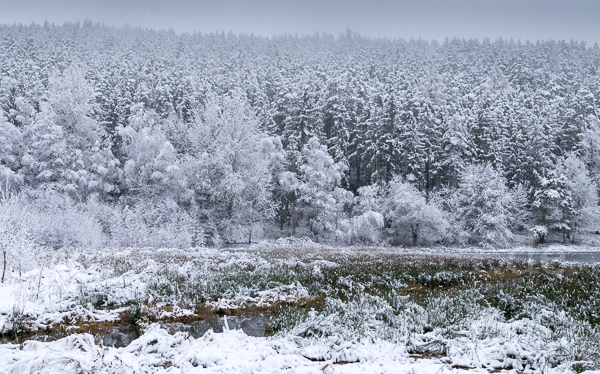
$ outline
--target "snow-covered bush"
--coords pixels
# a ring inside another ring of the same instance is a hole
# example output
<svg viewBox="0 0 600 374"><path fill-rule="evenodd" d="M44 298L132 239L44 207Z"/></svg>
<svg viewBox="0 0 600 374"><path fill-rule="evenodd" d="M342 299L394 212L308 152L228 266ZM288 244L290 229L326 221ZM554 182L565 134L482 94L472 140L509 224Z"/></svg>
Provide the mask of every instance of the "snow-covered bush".
<svg viewBox="0 0 600 374"><path fill-rule="evenodd" d="M23 178L19 175L6 166L0 165L0 197L7 197L14 193L18 191L23 182Z"/></svg>
<svg viewBox="0 0 600 374"><path fill-rule="evenodd" d="M339 230L339 235L349 243L373 244L379 241L380 231L384 226L384 218L382 214L374 211L367 211L362 214L351 218L347 220L343 220L340 226L342 230Z"/></svg>
<svg viewBox="0 0 600 374"><path fill-rule="evenodd" d="M192 246L194 231L194 220L188 213L179 207L175 201L169 199L165 199L160 201L141 202L136 205L134 210L139 219L146 225L148 232L147 245L157 248L188 248Z"/></svg>
<svg viewBox="0 0 600 374"><path fill-rule="evenodd" d="M448 226L448 223L443 212L433 203L428 203L423 195L412 185L404 181L397 176L390 184L388 194L384 199L382 205L385 216L388 221L393 240L402 242L407 244L416 245L420 243L429 243L434 242L442 238Z"/></svg>
<svg viewBox="0 0 600 374"><path fill-rule="evenodd" d="M37 263L36 249L27 225L27 214L24 210L24 204L18 196L11 196L13 197L0 199L0 260L2 264L2 270L1 283L5 281L6 270L16 269L20 274L34 267Z"/></svg>
<svg viewBox="0 0 600 374"><path fill-rule="evenodd" d="M28 229L35 243L40 246L54 248L99 248L105 245L107 238L99 221L87 211L84 204L75 202L68 194L47 189L28 190L23 191L23 204L27 211L27 221Z"/></svg>
<svg viewBox="0 0 600 374"><path fill-rule="evenodd" d="M279 249L283 248L288 249L322 249L326 247L322 244L313 241L307 237L302 237L300 238L292 236L290 237L284 237L280 238L273 242L269 241L260 242L259 245L260 248L275 248Z"/></svg>
<svg viewBox="0 0 600 374"><path fill-rule="evenodd" d="M9 194L18 190L23 181L23 177L15 172L18 165L19 153L21 153L22 141L22 135L18 128L8 122L0 110L0 151L0 178L0 195L5 197Z"/></svg>
<svg viewBox="0 0 600 374"><path fill-rule="evenodd" d="M383 189L377 185L369 185L361 187L357 190L358 195L354 197L354 205L352 210L354 215L360 215L368 211L381 212L381 201Z"/></svg>
<svg viewBox="0 0 600 374"><path fill-rule="evenodd" d="M170 199L163 200L145 200L131 206L121 204L111 205L103 204L96 201L91 201L86 204L89 214L99 221L108 237L107 241L110 246L119 247L188 248L194 246L202 246L205 242L204 234L200 228L196 228L195 219L178 206L176 202Z"/></svg>
<svg viewBox="0 0 600 374"><path fill-rule="evenodd" d="M204 229L197 222L196 218L170 199L139 201L135 204L129 205L123 203L113 204L101 202L94 194L85 202L76 202L66 193L49 190L32 190L26 189L18 195L5 200L11 203L5 206L12 208L3 209L2 214L18 224L19 229L27 233L24 237L41 247L56 248L98 248L106 246L117 247L148 247L189 248L193 246L203 246L206 241Z"/></svg>
<svg viewBox="0 0 600 374"><path fill-rule="evenodd" d="M546 226L542 225L537 225L529 229L529 231L537 243L544 243L546 237L548 233L548 229Z"/></svg>

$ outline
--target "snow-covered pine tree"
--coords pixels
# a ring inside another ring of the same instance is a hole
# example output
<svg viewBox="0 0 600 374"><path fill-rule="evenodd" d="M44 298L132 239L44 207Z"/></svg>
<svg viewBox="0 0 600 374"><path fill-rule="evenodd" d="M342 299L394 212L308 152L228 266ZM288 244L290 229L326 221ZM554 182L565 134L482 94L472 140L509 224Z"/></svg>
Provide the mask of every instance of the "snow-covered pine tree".
<svg viewBox="0 0 600 374"><path fill-rule="evenodd" d="M514 219L514 198L507 186L505 178L489 164L483 165L468 165L460 175L459 187L454 191L449 205L456 224L462 225L470 236L469 240L485 247L506 247L510 242L513 236L511 229Z"/></svg>
<svg viewBox="0 0 600 374"><path fill-rule="evenodd" d="M17 172L20 166L21 160L21 154L23 150L22 135L19 129L11 123L6 120L1 111L0 114L0 149L3 149L0 153L0 196L5 196L19 189L23 182L23 178Z"/></svg>
<svg viewBox="0 0 600 374"><path fill-rule="evenodd" d="M47 101L41 103L41 109L32 122L24 128L27 153L23 158L23 174L30 185L37 186L42 184L60 189L84 199L91 193L108 194L117 192L118 162L113 156L103 128L95 117L97 109L94 100L94 91L77 68L71 67L61 74L54 74L50 80Z"/></svg>
<svg viewBox="0 0 600 374"><path fill-rule="evenodd" d="M575 209L571 191L568 185L568 181L565 175L556 170L549 170L547 177L541 177L538 186L534 189L532 207L534 216L539 226L544 227L546 232L550 230L555 230L563 233L563 239L572 229L571 219L575 214ZM543 235L538 238L541 244L545 239ZM540 229L534 227L535 232L540 231Z"/></svg>
<svg viewBox="0 0 600 374"><path fill-rule="evenodd" d="M565 230L563 230L564 240L570 237L572 242L574 242L576 233L592 229L596 230L600 222L600 212L598 206L598 195L596 187L589 175L588 169L581 159L571 152L567 157L559 159L557 166L557 173L565 176L567 180L567 186L570 192L570 199L562 202L560 204L563 215L562 220Z"/></svg>

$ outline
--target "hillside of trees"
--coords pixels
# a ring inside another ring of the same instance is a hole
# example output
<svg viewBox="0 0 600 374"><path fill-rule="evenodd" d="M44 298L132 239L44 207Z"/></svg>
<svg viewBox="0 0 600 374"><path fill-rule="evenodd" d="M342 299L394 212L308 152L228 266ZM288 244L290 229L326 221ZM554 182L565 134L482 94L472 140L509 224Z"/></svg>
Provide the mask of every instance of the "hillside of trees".
<svg viewBox="0 0 600 374"><path fill-rule="evenodd" d="M3 197L0 231L16 233L30 243L48 246L188 246L247 242L291 236L348 244L386 242L394 245L469 244L493 247L510 246L515 234L528 235L540 243L552 239L575 241L579 233L600 230L598 207L600 175L600 48L573 41L452 40L434 41L366 38L355 34L264 37L220 33L200 34L107 27L89 21L60 25L0 25L0 189Z"/></svg>

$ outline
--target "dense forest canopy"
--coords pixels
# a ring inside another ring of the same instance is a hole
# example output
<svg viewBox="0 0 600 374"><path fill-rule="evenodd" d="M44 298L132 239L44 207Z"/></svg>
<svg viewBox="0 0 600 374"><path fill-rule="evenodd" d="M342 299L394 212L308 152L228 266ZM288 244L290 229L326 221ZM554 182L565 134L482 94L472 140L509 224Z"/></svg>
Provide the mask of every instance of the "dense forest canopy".
<svg viewBox="0 0 600 374"><path fill-rule="evenodd" d="M81 24L0 25L0 171L4 193L21 190L52 190L78 202L94 201L127 210L156 223L163 219L130 207L164 205L202 229L214 242L244 240L275 230L277 235L302 235L354 242L375 242L382 227L394 241L415 244L429 241L472 242L488 245L506 245L516 231L527 230L541 242L552 231L569 237L596 224L600 173L600 48L573 41L528 42L451 39L436 41L364 38L349 31L337 37L329 35L262 37L229 33L199 34L107 27L87 21Z"/></svg>

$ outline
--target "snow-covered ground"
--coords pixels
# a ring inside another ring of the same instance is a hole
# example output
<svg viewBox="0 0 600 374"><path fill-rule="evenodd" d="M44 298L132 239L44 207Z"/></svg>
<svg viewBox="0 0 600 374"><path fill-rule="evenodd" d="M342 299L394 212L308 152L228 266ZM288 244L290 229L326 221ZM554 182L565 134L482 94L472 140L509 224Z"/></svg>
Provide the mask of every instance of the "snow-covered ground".
<svg viewBox="0 0 600 374"><path fill-rule="evenodd" d="M4 329L8 316L12 313L15 302L16 289L15 285L11 284L0 284L0 331L4 330Z"/></svg>
<svg viewBox="0 0 600 374"><path fill-rule="evenodd" d="M410 357L403 346L384 342L362 344L342 343L329 346L325 344L303 347L291 339L250 337L238 330L225 331L219 334L210 331L197 340L184 333L171 334L155 325L151 325L143 336L123 348L102 347L94 343L94 338L88 334L78 334L50 343L29 341L21 345L5 345L0 347L0 373L51 373L55 372L70 373L92 372L121 373L315 373L451 373L463 372L437 360L417 360ZM320 361L313 361L307 357L318 357ZM335 361L350 361L344 364L336 364Z"/></svg>
<svg viewBox="0 0 600 374"><path fill-rule="evenodd" d="M172 335L157 325L150 325L143 336L122 348L105 347L94 342L94 337L89 334L77 334L52 342L28 341L20 345L8 344L0 346L0 373L211 373L421 373L426 374L476 372L487 373L489 369L510 373L533 373L525 363L531 353L517 343L493 343L483 344L475 342L454 348L447 359L426 359L410 357L404 345L382 341L362 342L345 342L333 339L316 343L303 342L301 338L266 338L250 337L239 330L228 330L218 334L210 330L201 338L195 339L186 333L178 332ZM566 367L546 368L543 373L567 373ZM585 371L590 374L599 372Z"/></svg>
<svg viewBox="0 0 600 374"><path fill-rule="evenodd" d="M216 334L212 329L196 338L185 332L174 332L163 322L198 316L186 287L205 296L202 306L216 310L235 310L249 307L266 309L278 305L294 305L312 298L311 283L285 280L314 278L323 288L332 287L326 278L354 257L370 254L376 257L391 253L392 249L335 249L325 257L320 250L290 253L247 248L222 250L216 249L144 251L136 250L81 253L18 276L14 272L0 288L0 327L6 334L18 327L38 334L37 341L0 345L0 373L383 373L444 373L479 372L572 373L573 364L594 346L582 341L582 336L593 340L595 335L580 335L586 327L552 305L531 304L531 317L507 319L495 308L476 302L480 294L475 290L459 291L455 297L437 297L428 310L399 294L392 304L375 292L360 296L371 281L360 280L360 273L341 275L335 281L339 290L347 292L347 300L334 297L337 291L329 289L326 307L310 311L302 318L283 315L278 323L286 325L272 336L254 337L232 328ZM138 307L142 316L135 322L142 335L125 347L103 346L101 333L86 334L91 323L117 323L133 307ZM44 331L58 327L73 334L54 341L43 341ZM394 281L393 286L403 290L408 284ZM424 331L422 326L437 325L441 326ZM439 275L452 279L452 274Z"/></svg>

